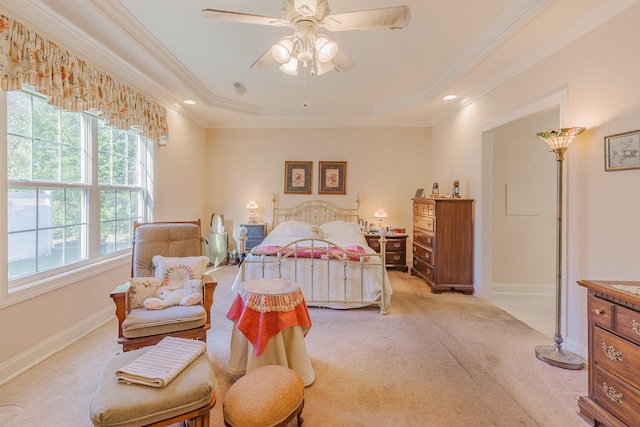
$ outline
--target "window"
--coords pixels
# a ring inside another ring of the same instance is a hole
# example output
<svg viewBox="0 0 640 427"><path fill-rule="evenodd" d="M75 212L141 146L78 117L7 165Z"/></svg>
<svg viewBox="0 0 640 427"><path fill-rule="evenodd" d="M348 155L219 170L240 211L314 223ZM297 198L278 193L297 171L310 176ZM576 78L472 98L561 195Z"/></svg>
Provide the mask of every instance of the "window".
<svg viewBox="0 0 640 427"><path fill-rule="evenodd" d="M7 205L6 241L8 292L14 291L47 272L49 276L58 272L72 271L76 266L84 266L99 258L103 259L121 253L131 247L133 221L151 220L153 204L149 191L153 182L153 160L154 144L131 131L122 131L105 125L104 120L87 113L65 112L50 105L41 96L22 91L5 93L7 125L6 145Z"/></svg>

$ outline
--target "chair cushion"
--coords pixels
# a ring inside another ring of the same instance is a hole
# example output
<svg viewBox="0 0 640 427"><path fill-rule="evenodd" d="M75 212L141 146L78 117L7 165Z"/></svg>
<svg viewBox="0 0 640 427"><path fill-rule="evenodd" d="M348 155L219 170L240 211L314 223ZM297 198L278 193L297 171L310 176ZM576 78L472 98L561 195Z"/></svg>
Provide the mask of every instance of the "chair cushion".
<svg viewBox="0 0 640 427"><path fill-rule="evenodd" d="M133 277L151 277L155 276L155 267L152 261L153 256L158 255L169 257L200 256L202 252L201 230L196 224L184 223L159 224L149 223L140 225L136 228L134 236L133 271Z"/></svg>
<svg viewBox="0 0 640 427"><path fill-rule="evenodd" d="M207 317L205 309L202 305L195 305L191 306L173 306L158 310L148 310L144 308L133 309L122 323L122 328L123 336L127 338L136 338L165 333L176 332L199 327L205 325Z"/></svg>
<svg viewBox="0 0 640 427"><path fill-rule="evenodd" d="M225 396L223 404L223 413L225 422L232 426L256 426L267 427L277 425L291 416L302 403L304 398L304 385L300 376L293 370L277 365L268 365L249 372L230 387Z"/></svg>
<svg viewBox="0 0 640 427"><path fill-rule="evenodd" d="M90 407L90 417L95 427L136 426L143 426L174 417L203 407L210 403L216 384L215 377L206 352L189 365L172 381L165 388L159 388L136 384L119 384L115 372L133 361L151 348L151 347L118 354L105 368L98 382Z"/></svg>

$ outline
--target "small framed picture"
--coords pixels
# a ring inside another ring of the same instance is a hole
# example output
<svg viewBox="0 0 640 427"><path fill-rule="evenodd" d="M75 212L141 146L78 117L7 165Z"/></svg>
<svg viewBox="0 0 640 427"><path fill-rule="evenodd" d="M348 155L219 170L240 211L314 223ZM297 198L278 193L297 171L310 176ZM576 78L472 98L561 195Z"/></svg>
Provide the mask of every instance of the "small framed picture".
<svg viewBox="0 0 640 427"><path fill-rule="evenodd" d="M311 185L312 165L312 161L285 161L285 183L284 194L311 194Z"/></svg>
<svg viewBox="0 0 640 427"><path fill-rule="evenodd" d="M318 194L346 194L346 174L347 162L337 162L319 161L319 179Z"/></svg>
<svg viewBox="0 0 640 427"><path fill-rule="evenodd" d="M424 188L418 188L416 191L414 198L424 198L425 196Z"/></svg>
<svg viewBox="0 0 640 427"><path fill-rule="evenodd" d="M610 171L634 169L640 168L640 129L635 131L607 136L604 138L605 166L605 171Z"/></svg>

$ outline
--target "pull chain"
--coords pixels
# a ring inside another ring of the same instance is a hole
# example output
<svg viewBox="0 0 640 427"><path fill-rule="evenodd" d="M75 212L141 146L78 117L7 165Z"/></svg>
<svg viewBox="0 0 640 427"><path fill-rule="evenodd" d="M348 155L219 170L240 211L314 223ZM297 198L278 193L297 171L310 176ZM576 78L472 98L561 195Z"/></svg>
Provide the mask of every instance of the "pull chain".
<svg viewBox="0 0 640 427"><path fill-rule="evenodd" d="M307 75L308 67L306 61L303 65L303 107L307 107L306 97L307 97L306 91L307 89Z"/></svg>

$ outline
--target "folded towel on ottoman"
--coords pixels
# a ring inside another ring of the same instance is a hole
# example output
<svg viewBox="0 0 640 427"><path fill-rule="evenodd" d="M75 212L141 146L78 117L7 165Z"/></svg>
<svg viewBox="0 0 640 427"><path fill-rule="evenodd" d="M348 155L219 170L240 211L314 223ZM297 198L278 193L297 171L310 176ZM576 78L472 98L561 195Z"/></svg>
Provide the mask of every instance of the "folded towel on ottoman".
<svg viewBox="0 0 640 427"><path fill-rule="evenodd" d="M168 384L183 370L201 354L206 351L206 342L190 339L171 337L165 337L155 346L132 362L116 371L119 383L133 383L162 388Z"/></svg>

